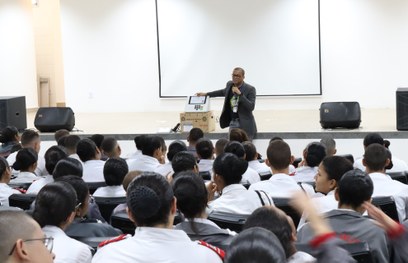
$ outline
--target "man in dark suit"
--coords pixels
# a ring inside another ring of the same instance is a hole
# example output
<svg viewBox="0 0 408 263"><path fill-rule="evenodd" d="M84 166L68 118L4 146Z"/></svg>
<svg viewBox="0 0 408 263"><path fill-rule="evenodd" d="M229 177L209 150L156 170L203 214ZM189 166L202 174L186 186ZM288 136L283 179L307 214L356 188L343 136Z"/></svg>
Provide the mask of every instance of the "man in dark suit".
<svg viewBox="0 0 408 263"><path fill-rule="evenodd" d="M220 124L221 128L231 127L230 128L240 128L246 131L251 140L256 136L257 129L254 117L252 113L255 107L256 93L256 89L252 86L244 82L245 74L244 69L238 67L233 70L232 76L232 80L227 82L226 87L222 89L206 93L202 92L195 94L199 96L219 97L223 96L225 97L223 109L220 118Z"/></svg>

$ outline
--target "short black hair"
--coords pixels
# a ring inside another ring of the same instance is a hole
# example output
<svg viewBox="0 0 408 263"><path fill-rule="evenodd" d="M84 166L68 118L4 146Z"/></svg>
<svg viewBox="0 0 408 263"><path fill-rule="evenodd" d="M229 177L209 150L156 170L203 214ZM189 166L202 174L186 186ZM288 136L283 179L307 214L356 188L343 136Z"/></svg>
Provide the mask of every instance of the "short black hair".
<svg viewBox="0 0 408 263"><path fill-rule="evenodd" d="M326 155L326 149L324 145L322 143L318 142L311 142L306 148L306 153L305 160L308 166L311 167L315 167L319 165Z"/></svg>
<svg viewBox="0 0 408 263"><path fill-rule="evenodd" d="M97 154L97 146L93 140L86 138L80 140L77 145L77 153L82 162L85 162L91 160L95 158Z"/></svg>
<svg viewBox="0 0 408 263"><path fill-rule="evenodd" d="M248 168L248 162L242 159L238 158L235 154L229 153L224 153L216 157L213 164L213 169L215 174L222 177L226 185L237 184L242 180L242 176Z"/></svg>
<svg viewBox="0 0 408 263"><path fill-rule="evenodd" d="M13 165L13 169L16 170L21 170L25 171L26 170L32 165L38 161L38 155L36 151L35 151L31 148L24 148L20 150L19 150L16 156L16 160L14 164Z"/></svg>
<svg viewBox="0 0 408 263"><path fill-rule="evenodd" d="M96 146L99 148L100 148L102 143L104 139L104 135L100 134L94 134L90 137L88 138L95 142Z"/></svg>
<svg viewBox="0 0 408 263"><path fill-rule="evenodd" d="M18 129L14 126L8 126L4 128L3 128L0 133L0 143L5 143L13 141L17 140L15 139L18 134Z"/></svg>
<svg viewBox="0 0 408 263"><path fill-rule="evenodd" d="M113 137L105 137L101 144L101 148L104 152L108 154L112 152L115 148L118 143L116 139Z"/></svg>
<svg viewBox="0 0 408 263"><path fill-rule="evenodd" d="M345 173L351 170L353 170L353 165L349 160L344 157L338 156L328 156L323 159L322 164L328 176L328 180L334 179L337 183Z"/></svg>
<svg viewBox="0 0 408 263"><path fill-rule="evenodd" d="M134 136L134 141L137 149L140 150L142 150L144 145L145 145L146 141L147 135L139 135L135 137Z"/></svg>
<svg viewBox="0 0 408 263"><path fill-rule="evenodd" d="M197 155L198 155L200 159L212 159L214 152L214 147L212 141L206 138L202 138L197 141L196 148Z"/></svg>
<svg viewBox="0 0 408 263"><path fill-rule="evenodd" d="M122 185L123 180L126 175L129 171L128 165L127 165L126 161L120 158L110 158L105 162L103 172L105 181L108 186Z"/></svg>
<svg viewBox="0 0 408 263"><path fill-rule="evenodd" d="M68 175L74 175L82 178L83 174L83 169L82 164L79 160L72 158L68 157L60 160L56 165L52 174L54 179L55 180L60 177Z"/></svg>
<svg viewBox="0 0 408 263"><path fill-rule="evenodd" d="M258 155L256 147L253 143L249 141L246 141L242 143L243 146L246 154L246 158L244 158L248 161L251 161L256 159L257 155Z"/></svg>
<svg viewBox="0 0 408 263"><path fill-rule="evenodd" d="M77 146L78 144L81 139L78 135L69 135L65 137L63 137L64 142L64 146L68 151L72 152L76 152Z"/></svg>
<svg viewBox="0 0 408 263"><path fill-rule="evenodd" d="M387 148L384 147L384 146L377 143L374 143L369 145L365 148L364 159L366 165L370 170L377 171L383 170L385 168L387 159L389 158L389 154L387 152Z"/></svg>
<svg viewBox="0 0 408 263"><path fill-rule="evenodd" d="M144 143L142 150L142 153L145 155L150 156L152 157L157 149L161 149L162 147L162 142L159 136L149 136L145 138Z"/></svg>
<svg viewBox="0 0 408 263"><path fill-rule="evenodd" d="M217 155L218 155L224 152L225 145L229 142L229 140L225 138L221 138L217 140L215 144L215 150Z"/></svg>
<svg viewBox="0 0 408 263"><path fill-rule="evenodd" d="M194 169L194 168L197 164L196 159L193 154L187 151L181 151L174 155L174 156L171 163L174 173L176 174L183 171L190 171Z"/></svg>
<svg viewBox="0 0 408 263"><path fill-rule="evenodd" d="M197 142L199 139L204 137L204 135L203 131L199 128L195 127L196 128L192 128L189 133L188 137L188 141L191 142Z"/></svg>
<svg viewBox="0 0 408 263"><path fill-rule="evenodd" d="M86 200L89 195L89 188L82 178L74 175L67 175L62 177L61 177L55 182L63 182L67 183L71 185L75 191L77 196L77 203L81 203L81 207L85 206L86 204L85 205Z"/></svg>
<svg viewBox="0 0 408 263"><path fill-rule="evenodd" d="M267 149L267 158L271 166L275 169L281 170L284 169L288 168L291 160L291 150L289 146L285 141L281 140L275 140L270 142Z"/></svg>
<svg viewBox="0 0 408 263"><path fill-rule="evenodd" d="M369 146L371 144L375 143L379 144L384 145L384 140L382 136L378 133L368 133L364 138L364 139L363 143L365 147Z"/></svg>
<svg viewBox="0 0 408 263"><path fill-rule="evenodd" d="M167 159L171 162L175 154L182 151L187 151L187 147L185 143L184 142L179 140L176 140L169 144L167 155Z"/></svg>
<svg viewBox="0 0 408 263"><path fill-rule="evenodd" d="M244 158L246 153L245 154L245 150L243 146L240 142L236 141L229 141L226 145L224 149L225 154L226 153L230 153L234 154L239 158Z"/></svg>
<svg viewBox="0 0 408 263"><path fill-rule="evenodd" d="M21 144L24 146L26 146L33 142L35 140L39 138L39 133L33 130L28 129L24 131L21 136Z"/></svg>
<svg viewBox="0 0 408 263"><path fill-rule="evenodd" d="M57 163L62 159L68 157L67 154L63 148L53 145L55 146L52 146L46 151L44 155L45 163L45 167L49 175L53 175L52 174Z"/></svg>
<svg viewBox="0 0 408 263"><path fill-rule="evenodd" d="M362 205L365 201L369 201L373 193L373 183L370 177L363 172L359 169L353 169L353 170L346 172L342 177L338 184L337 189L339 197L339 207L342 205L350 205L354 209L356 209Z"/></svg>

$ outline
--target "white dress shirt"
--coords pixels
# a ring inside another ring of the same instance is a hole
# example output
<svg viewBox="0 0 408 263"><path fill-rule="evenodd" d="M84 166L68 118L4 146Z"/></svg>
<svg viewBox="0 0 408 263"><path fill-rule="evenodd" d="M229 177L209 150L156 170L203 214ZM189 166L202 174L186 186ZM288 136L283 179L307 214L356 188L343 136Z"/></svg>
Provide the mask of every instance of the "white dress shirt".
<svg viewBox="0 0 408 263"><path fill-rule="evenodd" d="M134 170L141 171L148 171L152 172L156 170L158 167L162 165L156 158L149 156L145 155L141 155L139 158L135 159L128 160L128 163L129 171L136 171Z"/></svg>
<svg viewBox="0 0 408 263"><path fill-rule="evenodd" d="M103 170L105 162L101 160L89 160L83 163L83 177L82 177L85 182L102 182L106 181L104 179Z"/></svg>
<svg viewBox="0 0 408 263"><path fill-rule="evenodd" d="M264 163L262 163L257 160L253 160L248 162L249 167L256 171L258 174L263 173L269 172L272 173L269 167Z"/></svg>
<svg viewBox="0 0 408 263"><path fill-rule="evenodd" d="M209 171L211 174L213 170L213 167L214 159L200 159L198 166L199 172L204 172Z"/></svg>
<svg viewBox="0 0 408 263"><path fill-rule="evenodd" d="M184 231L178 230L149 227L137 227L134 236L126 238L122 240L110 243L98 249L92 261L94 263L110 263L114 262L129 263L137 262L140 263L160 262L173 263L188 263L192 262L199 263L222 263L221 259L215 252L210 249L190 240L190 239Z"/></svg>
<svg viewBox="0 0 408 263"><path fill-rule="evenodd" d="M34 173L28 172L19 172L15 175L17 176L16 178L11 180L10 183L11 184L29 183L31 183L36 180L40 179L40 177L37 177Z"/></svg>
<svg viewBox="0 0 408 263"><path fill-rule="evenodd" d="M99 187L92 195L95 197L124 197L126 196L126 192L121 184L117 186L111 186Z"/></svg>
<svg viewBox="0 0 408 263"><path fill-rule="evenodd" d="M135 159L139 158L142 154L142 151L140 150L136 150L136 152L131 153L126 156L127 161L128 160L131 159Z"/></svg>
<svg viewBox="0 0 408 263"><path fill-rule="evenodd" d="M313 182L315 181L314 178L317 173L318 169L318 166L315 167L303 166L302 167L298 167L294 176L293 176L296 181L299 182Z"/></svg>
<svg viewBox="0 0 408 263"><path fill-rule="evenodd" d="M207 210L208 214L214 211L218 211L237 214L250 214L256 209L262 206L261 201L257 193L252 190L248 190L240 184L233 184L225 187L222 191L222 195L218 198L210 202ZM261 194L262 199L266 205L273 205L273 202L269 196L267 197L263 194Z"/></svg>
<svg viewBox="0 0 408 263"><path fill-rule="evenodd" d="M92 254L90 248L85 244L78 241L67 236L63 230L55 226L50 226L48 225L42 228L43 231L46 235L54 238L53 248L53 252L55 255L54 263L86 263L91 262L92 258Z"/></svg>
<svg viewBox="0 0 408 263"><path fill-rule="evenodd" d="M154 171L155 172L160 174L164 176L166 176L174 173L171 163L172 162L168 162L164 164L157 167Z"/></svg>
<svg viewBox="0 0 408 263"><path fill-rule="evenodd" d="M382 173L370 173L369 175L373 182L374 188L372 197L383 196L391 196L394 198L396 205L400 222L402 222L406 219L408 211L408 186L396 180L392 180L390 176Z"/></svg>
<svg viewBox="0 0 408 263"><path fill-rule="evenodd" d="M43 187L48 184L54 182L53 176L52 175L48 175L35 181L31 184L27 190L26 194L37 194L42 188Z"/></svg>
<svg viewBox="0 0 408 263"><path fill-rule="evenodd" d="M0 205L3 206L9 206L9 201L8 199L10 195L15 194L22 194L19 191L12 188L6 184L4 183L0 183Z"/></svg>
<svg viewBox="0 0 408 263"><path fill-rule="evenodd" d="M262 190L269 194L270 196L275 197L281 197L288 198L292 197L293 193L298 191L302 189L295 180L294 178L286 174L281 173L279 174L274 174L270 179L256 183L250 186L249 190ZM314 190L312 186L307 184L301 184L306 193L312 196L315 194Z"/></svg>
<svg viewBox="0 0 408 263"><path fill-rule="evenodd" d="M252 184L261 181L259 173L254 170L248 166L247 170L245 172L242 176L242 178L241 183L243 184L247 183Z"/></svg>

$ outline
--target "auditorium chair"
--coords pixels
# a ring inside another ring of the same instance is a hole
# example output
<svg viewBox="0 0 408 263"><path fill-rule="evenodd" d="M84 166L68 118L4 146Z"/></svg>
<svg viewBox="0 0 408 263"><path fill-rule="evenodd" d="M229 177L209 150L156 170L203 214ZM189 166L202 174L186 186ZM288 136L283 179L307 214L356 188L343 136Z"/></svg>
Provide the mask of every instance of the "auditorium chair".
<svg viewBox="0 0 408 263"><path fill-rule="evenodd" d="M199 174L202 178L204 181L210 181L211 179L211 172L209 171L200 171Z"/></svg>
<svg viewBox="0 0 408 263"><path fill-rule="evenodd" d="M13 194L9 196L9 206L18 207L24 210L28 210L33 202L36 198L37 195L35 194Z"/></svg>
<svg viewBox="0 0 408 263"><path fill-rule="evenodd" d="M112 214L112 215L110 219L111 225L115 228L119 229L125 234L129 234L133 235L136 228L135 224L130 220L127 213L125 212L118 212L120 213Z"/></svg>
<svg viewBox="0 0 408 263"><path fill-rule="evenodd" d="M95 192L97 188L107 186L105 182L86 182L87 185L89 189L89 191L91 195Z"/></svg>
<svg viewBox="0 0 408 263"><path fill-rule="evenodd" d="M381 196L379 197L372 197L372 204L378 207L386 214L394 220L398 222L399 222L399 219L397 210L396 205L394 199L390 196Z"/></svg>
<svg viewBox="0 0 408 263"><path fill-rule="evenodd" d="M102 242L116 237L76 237L75 239L87 245L91 248L92 255L94 255L96 252L99 244Z"/></svg>
<svg viewBox="0 0 408 263"><path fill-rule="evenodd" d="M271 178L272 176L272 172L270 171L265 171L267 172L263 172L259 173L260 179L261 177L261 181L267 180Z"/></svg>
<svg viewBox="0 0 408 263"><path fill-rule="evenodd" d="M392 179L400 182L406 184L408 184L407 173L407 171L402 171L404 172L389 172L387 173Z"/></svg>
<svg viewBox="0 0 408 263"><path fill-rule="evenodd" d="M283 211L289 216L291 217L297 229L301 216L290 204L290 198L276 197L272 197L274 202L275 206Z"/></svg>
<svg viewBox="0 0 408 263"><path fill-rule="evenodd" d="M32 184L31 182L27 183L28 182L24 183L14 183L12 182L8 184L10 187L15 189L17 188L27 190L30 186Z"/></svg>
<svg viewBox="0 0 408 263"><path fill-rule="evenodd" d="M215 223L216 224L221 228L225 229L229 229L238 233L242 231L243 226L245 223L249 215L236 214L217 211L213 211L208 215L208 219Z"/></svg>
<svg viewBox="0 0 408 263"><path fill-rule="evenodd" d="M112 212L119 204L123 204L126 203L126 197L93 197L100 210L101 214L106 221L109 222Z"/></svg>
<svg viewBox="0 0 408 263"><path fill-rule="evenodd" d="M298 158L297 158L293 161L292 165L296 168L297 168L299 164L302 160L302 158L300 157Z"/></svg>

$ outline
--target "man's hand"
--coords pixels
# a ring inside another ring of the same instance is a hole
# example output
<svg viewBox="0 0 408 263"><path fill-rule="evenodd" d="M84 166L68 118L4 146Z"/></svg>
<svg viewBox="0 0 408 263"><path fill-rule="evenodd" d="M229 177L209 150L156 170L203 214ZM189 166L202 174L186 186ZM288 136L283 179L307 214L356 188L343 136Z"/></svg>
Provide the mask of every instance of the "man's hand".
<svg viewBox="0 0 408 263"><path fill-rule="evenodd" d="M232 92L237 95L241 95L241 92L238 87L234 86L232 88Z"/></svg>

